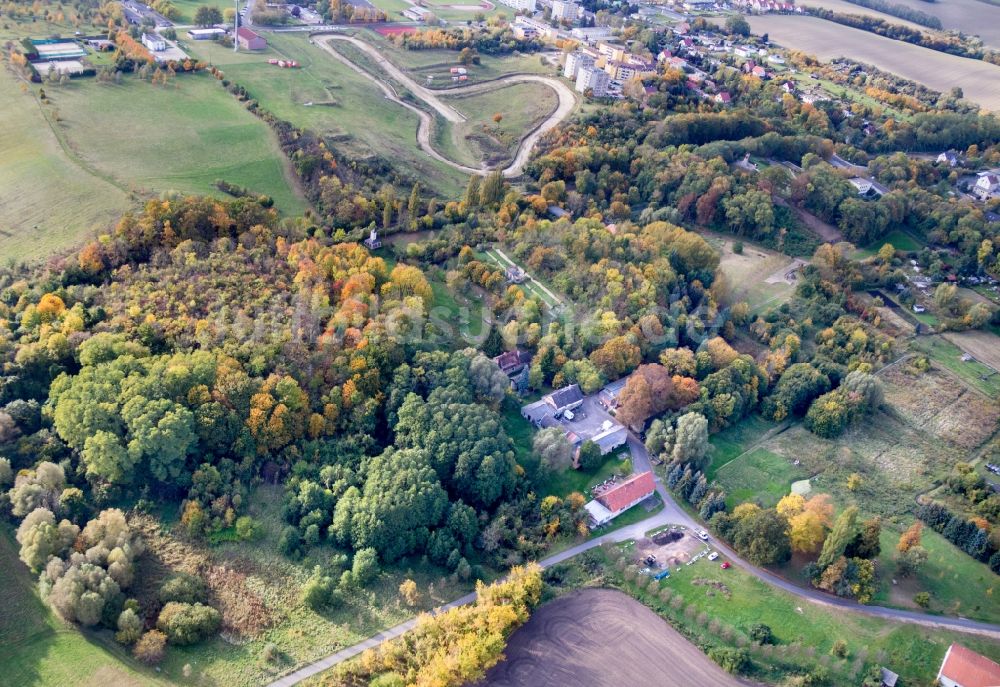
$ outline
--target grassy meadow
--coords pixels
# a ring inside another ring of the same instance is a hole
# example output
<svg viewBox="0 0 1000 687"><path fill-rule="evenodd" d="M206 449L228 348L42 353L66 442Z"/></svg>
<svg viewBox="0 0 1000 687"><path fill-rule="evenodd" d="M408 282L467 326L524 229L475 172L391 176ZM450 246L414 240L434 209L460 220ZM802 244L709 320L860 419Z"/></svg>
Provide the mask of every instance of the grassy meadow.
<svg viewBox="0 0 1000 687"><path fill-rule="evenodd" d="M768 34L773 42L784 47L812 54L823 60L845 57L869 64L925 85L937 91L947 92L954 86L961 87L966 98L990 110L1000 110L1000 67L984 62L951 55L883 37L864 31L809 16L762 15L748 17L754 34ZM935 6L927 3L921 3L921 9Z"/></svg>
<svg viewBox="0 0 1000 687"><path fill-rule="evenodd" d="M59 687L72 684L82 687L102 687L109 685L128 687L154 687L167 684L136 664L122 648L113 642L110 632L84 633L63 623L38 598L36 579L18 559L18 546L9 528L4 527L0 534L0 576L5 582L0 588L0 664L4 667L0 683L7 685L46 687Z"/></svg>
<svg viewBox="0 0 1000 687"><path fill-rule="evenodd" d="M59 115L58 129L78 155L99 173L115 179L116 183L146 194L172 189L187 193L212 193L215 180L222 179L274 197L276 207L289 214L302 214L308 205L295 189L293 174L268 126L248 112L208 74L182 75L165 87L127 78L122 85L80 81L63 88L52 87L48 92Z"/></svg>
<svg viewBox="0 0 1000 687"><path fill-rule="evenodd" d="M0 254L5 259L38 259L72 247L85 237L109 226L133 202L130 194L115 181L93 173L61 136L57 136L44 112L46 108L36 99L37 85L23 91L10 72L5 70L0 73L0 150L5 151L0 173L3 201L0 205ZM49 88L54 98L58 98L58 88Z"/></svg>
<svg viewBox="0 0 1000 687"><path fill-rule="evenodd" d="M245 87L263 107L283 119L331 138L336 146L348 156L361 159L377 156L392 164L399 171L435 188L437 192L450 197L460 194L466 180L465 175L444 164L431 159L420 150L416 140L418 117L405 108L387 103L381 92L366 79L310 43L305 35L270 34L268 52L261 54L237 54L207 42L187 46L193 53L219 67L229 78ZM267 64L267 58L280 57L299 61L300 69L283 69Z"/></svg>

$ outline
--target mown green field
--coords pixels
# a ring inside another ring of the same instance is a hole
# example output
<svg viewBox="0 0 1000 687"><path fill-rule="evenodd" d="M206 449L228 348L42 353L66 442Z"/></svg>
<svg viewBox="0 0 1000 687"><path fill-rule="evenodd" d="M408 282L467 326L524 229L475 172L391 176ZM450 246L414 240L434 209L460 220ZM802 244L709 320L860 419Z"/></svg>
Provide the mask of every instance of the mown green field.
<svg viewBox="0 0 1000 687"><path fill-rule="evenodd" d="M52 88L48 91L59 114L58 130L80 156L102 174L114 178L118 184L149 194L168 190L219 195L212 185L219 178L274 197L276 206L287 214L302 214L308 205L294 187L293 174L268 126L248 112L207 73L179 76L168 86L156 86L134 79L126 79L123 85L101 84L94 81L77 81L64 88Z"/></svg>
<svg viewBox="0 0 1000 687"><path fill-rule="evenodd" d="M171 3L180 11L181 15L176 19L174 23L179 24L193 24L196 11L201 6L213 6L219 8L221 12L229 8L235 9L235 3L228 0L171 0ZM178 32L179 37L183 32Z"/></svg>
<svg viewBox="0 0 1000 687"><path fill-rule="evenodd" d="M938 335L927 337L921 337L913 341L912 348L925 354L936 363L947 369L962 379L966 383L993 398L1000 398L1000 375L994 373L991 368L975 360L967 361L962 360L963 351L957 346Z"/></svg>
<svg viewBox="0 0 1000 687"><path fill-rule="evenodd" d="M809 476L805 469L791 464L788 458L759 447L716 470L715 479L726 491L728 508L732 508L743 502L756 501L766 507L774 505L789 492L792 483Z"/></svg>
<svg viewBox="0 0 1000 687"><path fill-rule="evenodd" d="M381 92L366 79L310 43L305 35L269 34L269 51L263 54L234 53L209 42L188 43L186 47L194 54L218 66L229 78L245 87L265 109L298 126L332 138L336 147L347 156L360 159L378 156L398 170L449 198L459 195L467 179L465 175L444 164L431 159L419 149L416 139L418 117L405 108L387 102ZM300 69L283 69L266 63L270 56L298 60Z"/></svg>
<svg viewBox="0 0 1000 687"><path fill-rule="evenodd" d="M888 243L892 245L897 251L912 252L919 251L925 246L912 236L900 230L893 230L888 234L874 242L868 246L861 249L853 256L856 259L862 259L870 257L877 254L881 247Z"/></svg>
<svg viewBox="0 0 1000 687"><path fill-rule="evenodd" d="M66 625L51 613L38 597L35 578L18 559L18 547L10 530L5 527L0 533L0 576L3 580L0 590L0 639L0 684L15 686L60 687L67 685L86 687L106 687L110 685L128 687L146 687L166 684L134 663L124 650L114 644L108 632L98 635L84 634Z"/></svg>
<svg viewBox="0 0 1000 687"><path fill-rule="evenodd" d="M10 72L4 70L0 75L0 150L4 151L0 165L0 186L3 190L0 205L0 254L5 260L37 259L68 248L76 244L84 237L110 226L118 215L132 204L129 194L114 182L91 173L79 160L75 153L54 134L33 92L37 92L37 86L24 93ZM58 97L58 88L50 88L54 97Z"/></svg>

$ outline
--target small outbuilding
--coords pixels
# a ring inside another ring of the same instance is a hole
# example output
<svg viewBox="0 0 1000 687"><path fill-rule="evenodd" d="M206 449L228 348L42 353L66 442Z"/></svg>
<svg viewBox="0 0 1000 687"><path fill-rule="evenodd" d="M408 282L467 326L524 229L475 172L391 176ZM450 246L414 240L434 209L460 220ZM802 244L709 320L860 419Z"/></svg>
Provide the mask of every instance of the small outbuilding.
<svg viewBox="0 0 1000 687"><path fill-rule="evenodd" d="M264 50L267 46L267 42L263 37L246 27L238 27L236 34L239 47L246 50Z"/></svg>

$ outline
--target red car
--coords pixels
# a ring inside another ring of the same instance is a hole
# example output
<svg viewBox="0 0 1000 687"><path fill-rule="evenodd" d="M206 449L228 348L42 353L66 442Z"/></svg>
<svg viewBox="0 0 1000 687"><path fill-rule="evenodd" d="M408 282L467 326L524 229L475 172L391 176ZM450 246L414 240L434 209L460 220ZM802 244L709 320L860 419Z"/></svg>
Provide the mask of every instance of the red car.
<svg viewBox="0 0 1000 687"><path fill-rule="evenodd" d="M721 569L728 569L731 567L731 563L728 561L726 561L721 564Z"/></svg>

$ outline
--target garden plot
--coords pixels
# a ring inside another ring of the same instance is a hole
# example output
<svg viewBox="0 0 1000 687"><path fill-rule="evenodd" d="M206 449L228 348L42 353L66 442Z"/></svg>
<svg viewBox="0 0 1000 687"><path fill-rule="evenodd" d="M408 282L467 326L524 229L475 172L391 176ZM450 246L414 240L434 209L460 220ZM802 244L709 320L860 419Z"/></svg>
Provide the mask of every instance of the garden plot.
<svg viewBox="0 0 1000 687"><path fill-rule="evenodd" d="M939 438L967 449L976 448L994 432L1000 411L996 403L971 392L937 369L921 374L914 374L899 365L884 372L881 377L885 386L885 400L911 426L921 428Z"/></svg>

